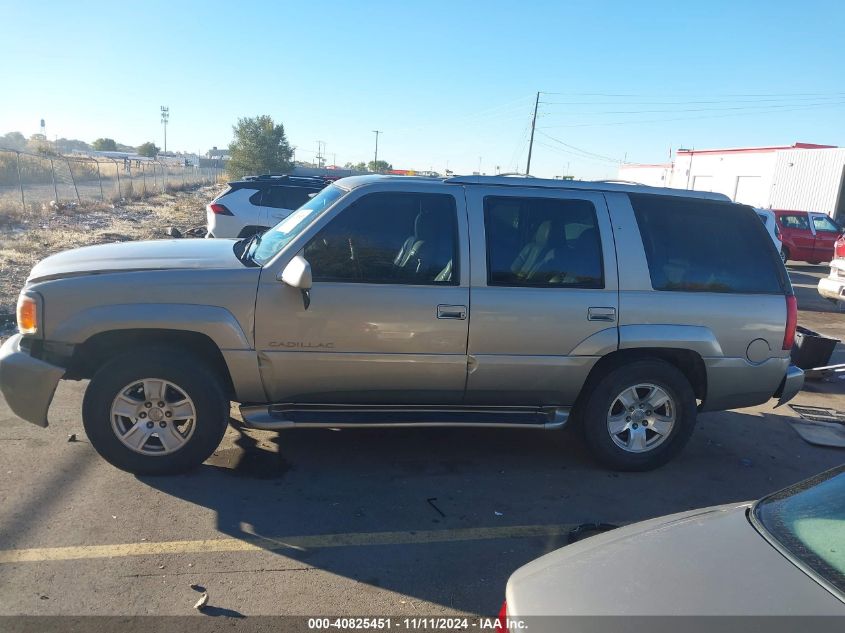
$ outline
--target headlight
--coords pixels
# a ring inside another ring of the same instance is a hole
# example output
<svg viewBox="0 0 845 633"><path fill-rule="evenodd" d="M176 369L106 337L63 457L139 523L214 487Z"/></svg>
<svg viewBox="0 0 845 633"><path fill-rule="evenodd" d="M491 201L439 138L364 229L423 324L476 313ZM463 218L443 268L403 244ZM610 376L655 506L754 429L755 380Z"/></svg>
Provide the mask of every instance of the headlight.
<svg viewBox="0 0 845 633"><path fill-rule="evenodd" d="M18 329L21 334L28 335L36 334L38 330L38 308L36 299L23 294L19 296L17 304L17 319Z"/></svg>

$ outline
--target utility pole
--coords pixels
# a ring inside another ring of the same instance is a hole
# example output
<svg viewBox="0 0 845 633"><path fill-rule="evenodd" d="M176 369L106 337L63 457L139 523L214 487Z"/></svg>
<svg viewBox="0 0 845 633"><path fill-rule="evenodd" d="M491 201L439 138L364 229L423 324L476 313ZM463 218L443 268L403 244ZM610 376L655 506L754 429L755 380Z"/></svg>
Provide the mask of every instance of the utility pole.
<svg viewBox="0 0 845 633"><path fill-rule="evenodd" d="M374 169L377 169L378 157L378 140L379 134L384 132L378 130L372 130L375 134L375 142L374 165Z"/></svg>
<svg viewBox="0 0 845 633"><path fill-rule="evenodd" d="M164 136L164 152L166 155L167 149L167 126L169 119L169 106L161 106L161 122L163 126Z"/></svg>
<svg viewBox="0 0 845 633"><path fill-rule="evenodd" d="M534 111L532 121L528 155L527 162L526 171L526 175L530 174L531 159L532 155L534 135L537 116L538 107L540 92L538 91L536 95Z"/></svg>
<svg viewBox="0 0 845 633"><path fill-rule="evenodd" d="M317 140L318 149L316 158L317 162L317 166L321 168L323 167L324 156L323 153L325 149L325 142Z"/></svg>

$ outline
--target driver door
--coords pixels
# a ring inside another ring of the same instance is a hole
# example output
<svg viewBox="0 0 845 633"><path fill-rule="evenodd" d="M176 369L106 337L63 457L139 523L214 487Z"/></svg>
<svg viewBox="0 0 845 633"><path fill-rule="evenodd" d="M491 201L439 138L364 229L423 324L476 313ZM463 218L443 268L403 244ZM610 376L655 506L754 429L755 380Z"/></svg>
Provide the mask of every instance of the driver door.
<svg viewBox="0 0 845 633"><path fill-rule="evenodd" d="M815 231L814 250L814 261L826 262L832 260L834 256L835 246L835 242L839 238L841 229L830 217L825 214L819 213L809 213Z"/></svg>
<svg viewBox="0 0 845 633"><path fill-rule="evenodd" d="M462 400L466 379L469 294L467 262L468 242L464 201L444 186L444 193L374 192L359 197L311 235L300 252L311 265L313 280L307 310L300 291L262 274L256 309L256 343L265 387L272 402L352 404L458 404Z"/></svg>

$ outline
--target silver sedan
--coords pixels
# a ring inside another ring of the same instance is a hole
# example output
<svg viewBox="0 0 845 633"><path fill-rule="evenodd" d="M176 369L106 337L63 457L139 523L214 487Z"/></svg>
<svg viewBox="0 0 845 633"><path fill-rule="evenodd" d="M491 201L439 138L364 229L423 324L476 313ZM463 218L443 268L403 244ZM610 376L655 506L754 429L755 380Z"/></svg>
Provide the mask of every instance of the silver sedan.
<svg viewBox="0 0 845 633"><path fill-rule="evenodd" d="M745 616L845 616L845 465L751 503L731 504L662 517L616 529L570 545L542 557L518 569L508 580L503 611L510 617L541 616L722 615ZM561 630L562 622L544 617L532 630L551 628Z"/></svg>

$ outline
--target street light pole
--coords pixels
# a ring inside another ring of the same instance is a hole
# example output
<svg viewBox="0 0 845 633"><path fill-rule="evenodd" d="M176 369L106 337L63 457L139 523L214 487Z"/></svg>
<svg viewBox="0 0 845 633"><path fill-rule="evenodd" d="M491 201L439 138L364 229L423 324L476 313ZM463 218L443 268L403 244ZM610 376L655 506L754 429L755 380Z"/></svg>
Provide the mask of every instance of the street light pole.
<svg viewBox="0 0 845 633"><path fill-rule="evenodd" d="M378 140L379 134L383 132L379 130L372 130L375 134L375 145L374 162L373 166L375 171L377 169L378 157Z"/></svg>

